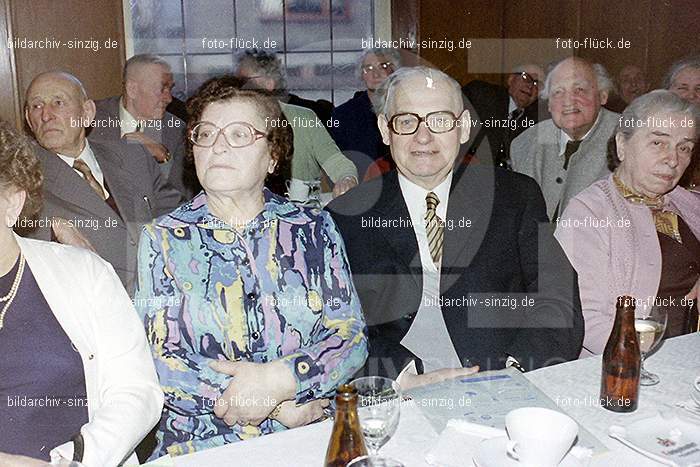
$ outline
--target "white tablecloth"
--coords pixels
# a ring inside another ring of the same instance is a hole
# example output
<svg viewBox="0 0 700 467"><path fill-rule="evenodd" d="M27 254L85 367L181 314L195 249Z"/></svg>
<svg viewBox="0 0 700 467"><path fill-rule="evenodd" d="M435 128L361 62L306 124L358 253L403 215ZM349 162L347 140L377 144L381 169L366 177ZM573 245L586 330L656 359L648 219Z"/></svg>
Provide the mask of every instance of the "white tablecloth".
<svg viewBox="0 0 700 467"><path fill-rule="evenodd" d="M599 439L611 451L594 459L589 466L638 467L660 465L638 454L607 436L608 426L612 424L624 425L639 419L654 415L657 411L668 411L675 402L688 399L693 379L700 374L700 333L665 340L659 350L648 358L646 368L660 376L661 382L656 386L641 388L639 408L631 414L618 414L599 407L593 402L599 395L601 366L600 357L592 357L526 373L527 378L553 400L558 406ZM274 466L287 467L305 467L322 466L332 425L330 421L321 423L175 458L174 465L188 467ZM381 453L400 460L408 467L425 466L425 454L439 436L417 408L409 406L403 409L397 433L382 449Z"/></svg>

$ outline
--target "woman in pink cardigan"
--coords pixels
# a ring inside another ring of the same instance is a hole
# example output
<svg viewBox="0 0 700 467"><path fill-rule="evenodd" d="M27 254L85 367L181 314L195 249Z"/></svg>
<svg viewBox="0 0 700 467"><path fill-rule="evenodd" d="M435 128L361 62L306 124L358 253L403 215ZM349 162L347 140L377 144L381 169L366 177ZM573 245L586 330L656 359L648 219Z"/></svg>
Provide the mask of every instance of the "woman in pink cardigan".
<svg viewBox="0 0 700 467"><path fill-rule="evenodd" d="M699 134L700 115L698 107L666 91L653 91L634 100L621 115L619 124L608 146L609 164L613 174L595 183L571 200L557 224L555 235L578 274L585 326L585 335L581 357L602 353L613 325L616 298L621 295L631 295L637 299L637 315L645 316L653 306L666 306L669 310L667 337L685 333L698 325L697 302L700 272L700 196L677 185L689 163ZM687 305L689 299L697 300L692 306Z"/></svg>

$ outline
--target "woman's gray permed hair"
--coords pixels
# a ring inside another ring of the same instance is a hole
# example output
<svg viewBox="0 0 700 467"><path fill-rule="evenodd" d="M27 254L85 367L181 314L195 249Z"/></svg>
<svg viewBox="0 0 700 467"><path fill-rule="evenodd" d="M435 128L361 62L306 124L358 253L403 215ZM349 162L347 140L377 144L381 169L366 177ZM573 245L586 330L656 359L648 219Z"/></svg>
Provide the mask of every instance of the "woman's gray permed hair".
<svg viewBox="0 0 700 467"><path fill-rule="evenodd" d="M700 108L667 90L654 90L635 99L629 104L620 116L618 125L608 143L608 166L612 172L620 163L617 153L616 135L621 134L625 140L629 140L639 128L645 127L649 117L661 114L685 114L692 122L692 126L695 130L696 140L698 135L698 124L700 124ZM691 127L689 121L687 127Z"/></svg>
<svg viewBox="0 0 700 467"><path fill-rule="evenodd" d="M401 56L397 49L391 48L368 48L363 50L359 57L356 72L356 77L360 79L362 78L362 65L367 56L371 55L382 56L392 63L395 70L399 68L401 64Z"/></svg>
<svg viewBox="0 0 700 467"><path fill-rule="evenodd" d="M463 108L463 101L461 88L458 82L445 73L437 69L424 66L417 66L413 67L404 67L399 69L392 74L385 80L377 91L381 98L377 100L374 111L378 115L384 114L388 119L391 116L386 113L394 97L395 91L401 82L412 78L418 76L426 79L426 82L435 81L441 81L446 83L452 90L454 95L458 102L461 111Z"/></svg>
<svg viewBox="0 0 700 467"><path fill-rule="evenodd" d="M687 57L675 62L671 67L664 79L663 84L664 89L670 89L672 85L678 74L682 71L687 68L692 68L700 70L700 55L694 55L696 56Z"/></svg>
<svg viewBox="0 0 700 467"><path fill-rule="evenodd" d="M275 84L275 91L279 91L286 90L287 86L286 77L283 65L277 54L266 50L253 48L244 50L235 55L235 70L237 74L241 66L249 66L253 68L255 72L274 80Z"/></svg>
<svg viewBox="0 0 700 467"><path fill-rule="evenodd" d="M574 58L577 62L590 65L596 77L597 87L599 92L607 92L609 95L614 89L614 83L604 66L598 63L591 63L579 58ZM555 64L547 74L543 88L539 94L542 99L548 99L551 86L551 79L558 67L565 61L571 59L569 58L564 59Z"/></svg>

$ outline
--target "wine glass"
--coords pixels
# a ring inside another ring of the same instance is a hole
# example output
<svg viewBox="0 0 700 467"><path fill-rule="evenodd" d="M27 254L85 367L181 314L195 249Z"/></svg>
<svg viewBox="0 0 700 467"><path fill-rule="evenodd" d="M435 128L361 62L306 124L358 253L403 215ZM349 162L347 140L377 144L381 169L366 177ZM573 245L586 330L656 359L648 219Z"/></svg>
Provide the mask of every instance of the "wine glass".
<svg viewBox="0 0 700 467"><path fill-rule="evenodd" d="M305 205L311 207L317 208L321 209L322 205L320 197L321 193L321 182L318 178L310 181L305 181L304 183L308 188L308 196Z"/></svg>
<svg viewBox="0 0 700 467"><path fill-rule="evenodd" d="M381 458L377 458L378 451L393 435L397 428L400 416L401 391L397 382L391 379L377 376L370 376L356 379L350 383L356 388L358 396L358 416L370 456L379 463Z"/></svg>
<svg viewBox="0 0 700 467"><path fill-rule="evenodd" d="M354 459L349 463L348 463L347 467L404 467L404 464L394 459L388 458L383 458L368 456L362 456Z"/></svg>
<svg viewBox="0 0 700 467"><path fill-rule="evenodd" d="M654 306L646 317L635 317L635 329L637 334L641 355L640 385L645 386L650 386L658 384L660 380L658 375L651 373L644 369L644 361L647 354L657 346L662 339L665 332L668 318L668 311L666 307Z"/></svg>

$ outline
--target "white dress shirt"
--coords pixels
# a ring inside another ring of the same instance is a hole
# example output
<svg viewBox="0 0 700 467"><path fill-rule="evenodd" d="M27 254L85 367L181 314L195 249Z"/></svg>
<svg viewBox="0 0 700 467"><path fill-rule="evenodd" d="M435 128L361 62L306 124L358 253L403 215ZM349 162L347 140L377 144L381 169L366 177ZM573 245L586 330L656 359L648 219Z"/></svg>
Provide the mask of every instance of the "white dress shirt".
<svg viewBox="0 0 700 467"><path fill-rule="evenodd" d="M121 138L128 133L132 133L137 131L139 124L139 120L134 117L126 109L123 104L123 100L120 98L119 105L120 133Z"/></svg>
<svg viewBox="0 0 700 467"><path fill-rule="evenodd" d="M105 199L109 198L109 193L105 187L104 176L102 171L96 159L87 139L85 139L85 146L77 159L80 159L87 164L94 177L102 188L105 195ZM75 158L59 154L57 155L73 169L76 158ZM84 178L83 174L77 170L74 169L78 175Z"/></svg>
<svg viewBox="0 0 700 467"><path fill-rule="evenodd" d="M444 222L446 218L447 209L452 178L451 171L442 183L432 190L427 190L413 183L399 173L399 184L409 212L419 249L423 272L423 288L420 306L408 332L400 343L422 360L425 373L443 368L458 368L462 366L446 327L439 302L440 292L440 271L433 262L430 252L425 223L425 217L427 209L426 196L430 191L436 194L440 201L436 208L437 215Z"/></svg>
<svg viewBox="0 0 700 467"><path fill-rule="evenodd" d="M573 141L571 138L564 130L560 129L559 131L560 135L559 140L559 153L562 158L566 150L566 146L568 142ZM585 140L591 133L596 127L599 123L601 113L599 112L596 120L593 125L589 130L580 140L581 141Z"/></svg>

